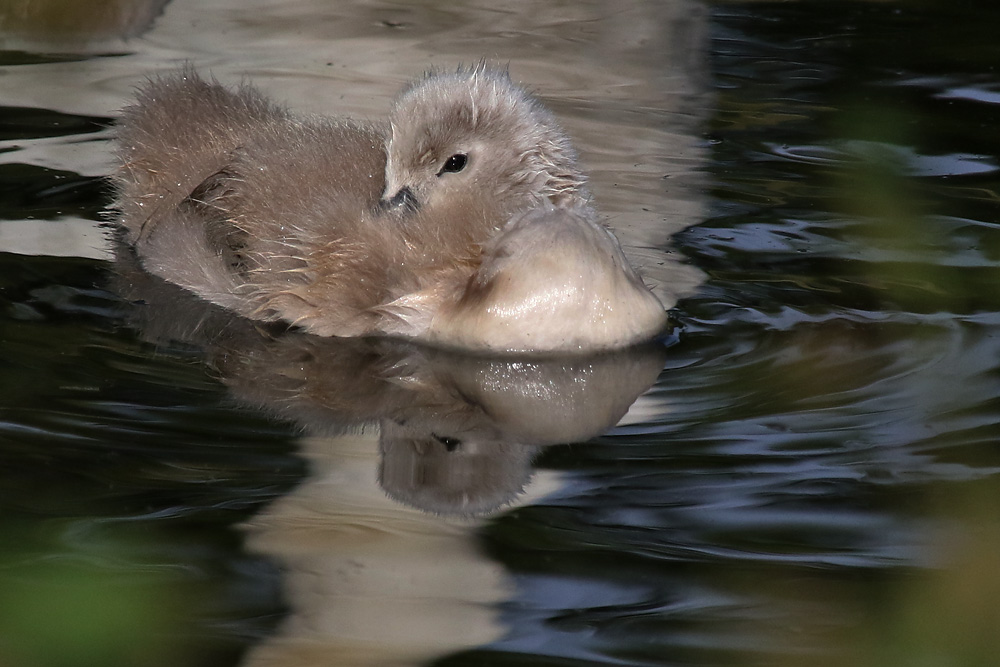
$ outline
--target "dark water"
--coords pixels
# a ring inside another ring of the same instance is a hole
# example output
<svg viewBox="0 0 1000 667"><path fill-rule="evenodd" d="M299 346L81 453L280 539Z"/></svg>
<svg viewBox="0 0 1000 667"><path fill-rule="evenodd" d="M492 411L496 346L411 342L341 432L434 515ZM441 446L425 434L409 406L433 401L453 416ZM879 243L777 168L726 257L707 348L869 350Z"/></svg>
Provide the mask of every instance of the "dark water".
<svg viewBox="0 0 1000 667"><path fill-rule="evenodd" d="M500 638L432 660L433 665L995 665L1000 654L1000 273L1000 84L1000 4L911 2L716 3L710 19L711 106L705 116L707 218L674 238L674 248L708 275L704 284L673 311L680 330L657 381L644 398L647 416L590 441L546 448L535 468L559 473L562 485L543 498L498 514L474 530L475 542L509 579L508 594L497 604ZM107 261L0 253L0 665L233 665L275 631L289 610L278 563L246 547L240 526L307 479L294 426L238 404L194 346L153 344L136 331L131 304L109 288ZM108 194L99 178L12 162L0 165L0 217L51 219L68 213L96 220ZM0 119L3 140L102 135L110 119L6 106ZM19 65L25 54L7 54L6 65Z"/></svg>

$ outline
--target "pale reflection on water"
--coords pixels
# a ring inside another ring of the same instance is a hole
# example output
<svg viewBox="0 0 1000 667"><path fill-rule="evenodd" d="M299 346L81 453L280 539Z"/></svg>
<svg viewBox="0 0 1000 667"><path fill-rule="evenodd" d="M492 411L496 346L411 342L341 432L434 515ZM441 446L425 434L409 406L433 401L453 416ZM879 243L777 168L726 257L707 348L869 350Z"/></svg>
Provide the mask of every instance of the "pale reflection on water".
<svg viewBox="0 0 1000 667"><path fill-rule="evenodd" d="M291 612L273 636L251 651L244 664L249 666L308 665L417 665L453 650L473 647L497 640L505 633L494 606L508 595L510 588L501 565L484 558L473 535L478 522L471 519L445 519L390 501L375 483L373 470L378 464L377 441L373 434L304 438L301 448L311 467L308 481L248 522L249 548L277 559L284 569L283 586Z"/></svg>

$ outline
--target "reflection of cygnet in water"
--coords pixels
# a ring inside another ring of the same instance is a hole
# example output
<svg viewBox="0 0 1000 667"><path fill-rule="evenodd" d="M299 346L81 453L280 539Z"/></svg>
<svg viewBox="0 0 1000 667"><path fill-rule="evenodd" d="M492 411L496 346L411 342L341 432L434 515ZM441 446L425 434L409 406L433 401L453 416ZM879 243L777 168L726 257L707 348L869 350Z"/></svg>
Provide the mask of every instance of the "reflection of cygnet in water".
<svg viewBox="0 0 1000 667"><path fill-rule="evenodd" d="M439 514L480 515L513 502L531 478L531 463L540 446L582 441L602 434L622 417L638 395L654 382L665 358L663 345L647 345L599 355L538 359L510 357L475 357L388 341L346 341L291 334L268 341L266 354L229 349L215 362L235 396L293 420L310 433L336 433L368 422L379 426L379 482L390 497L413 507Z"/></svg>
<svg viewBox="0 0 1000 667"><path fill-rule="evenodd" d="M131 266L131 252L124 247L118 263L120 292L137 305L131 312L148 339L185 341L202 347L207 361L238 400L299 424L308 434L334 435L377 423L381 460L377 476L386 493L400 502L439 514L475 515L490 512L514 500L531 477L531 462L540 446L591 439L615 424L639 395L654 382L664 362L665 346L652 344L587 356L530 357L466 355L384 339L349 339L316 337L292 330L273 331L214 306Z"/></svg>
<svg viewBox="0 0 1000 667"><path fill-rule="evenodd" d="M284 321L321 336L393 335L419 339L447 347L508 352L589 351L622 347L655 337L666 325L665 309L628 264L615 238L597 222L573 148L551 114L503 72L483 66L432 74L406 88L393 104L388 127L340 119L296 118L246 85L235 91L203 80L190 70L150 81L123 115L119 127L119 167L115 179L124 233L149 271L248 318Z"/></svg>
<svg viewBox="0 0 1000 667"><path fill-rule="evenodd" d="M513 501L531 477L531 462L540 446L587 440L603 433L623 416L637 396L655 380L663 362L663 346L645 346L624 351L593 356L542 360L469 357L414 349L408 356L411 373L419 365L418 374L443 387L461 409L423 411L400 408L380 422L380 483L390 496L412 506L440 514L485 514Z"/></svg>

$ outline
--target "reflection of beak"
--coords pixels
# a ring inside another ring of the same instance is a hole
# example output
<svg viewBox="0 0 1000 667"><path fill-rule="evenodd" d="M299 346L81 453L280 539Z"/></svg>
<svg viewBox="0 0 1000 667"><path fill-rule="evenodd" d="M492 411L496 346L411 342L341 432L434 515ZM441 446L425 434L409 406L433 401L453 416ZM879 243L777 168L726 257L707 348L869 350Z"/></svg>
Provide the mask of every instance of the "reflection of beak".
<svg viewBox="0 0 1000 667"><path fill-rule="evenodd" d="M389 199L384 197L379 201L378 208L383 211L390 211L401 210L407 212L416 212L419 208L419 203L412 191L409 187L403 187Z"/></svg>

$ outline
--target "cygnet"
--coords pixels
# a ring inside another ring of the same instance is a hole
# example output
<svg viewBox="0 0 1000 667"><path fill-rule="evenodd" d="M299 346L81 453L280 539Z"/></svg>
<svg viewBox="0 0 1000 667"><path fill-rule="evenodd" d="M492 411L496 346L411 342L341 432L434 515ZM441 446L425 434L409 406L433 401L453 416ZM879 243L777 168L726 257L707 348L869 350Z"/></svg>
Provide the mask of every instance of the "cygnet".
<svg viewBox="0 0 1000 667"><path fill-rule="evenodd" d="M667 324L665 309L629 265L613 235L598 222L575 153L565 133L538 100L513 83L507 73L484 65L429 74L405 88L393 103L387 125L336 118L293 115L246 84L233 91L190 70L150 80L139 92L135 104L124 109L118 127L119 167L114 177L121 226L146 270L244 316L267 321L282 320L320 336L398 335L448 347L498 352L585 352L626 346L656 337Z"/></svg>

